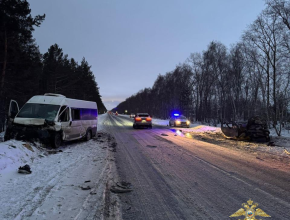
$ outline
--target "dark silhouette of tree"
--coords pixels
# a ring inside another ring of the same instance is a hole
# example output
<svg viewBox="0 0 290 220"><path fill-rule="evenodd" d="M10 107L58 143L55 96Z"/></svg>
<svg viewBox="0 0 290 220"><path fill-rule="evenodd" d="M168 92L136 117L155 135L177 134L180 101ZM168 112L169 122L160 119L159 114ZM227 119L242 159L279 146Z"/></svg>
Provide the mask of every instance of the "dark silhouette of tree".
<svg viewBox="0 0 290 220"><path fill-rule="evenodd" d="M37 90L39 78L39 73L41 70L41 56L32 36L33 31L35 26L39 27L46 15L31 17L30 12L29 3L25 0L1 0L0 3L0 77L0 131L3 130L5 116L10 99L14 98L15 100L17 97L21 104L32 94Z"/></svg>
<svg viewBox="0 0 290 220"><path fill-rule="evenodd" d="M53 93L62 94L70 98L81 99L83 100L94 101L96 102L99 108L99 112L104 113L106 109L102 101L99 93L99 89L93 73L90 66L87 61L83 58L80 65L73 59L68 60L68 55L64 55L62 50L57 44L53 44L43 56L43 70L41 80L41 89L40 87L41 94L48 93L48 92Z"/></svg>
<svg viewBox="0 0 290 220"><path fill-rule="evenodd" d="M32 33L34 30L34 26L40 26L46 15L39 15L34 18L30 15L31 11L29 7L29 3L25 0L2 0L0 3L0 22L1 40L4 44L2 53L1 61L3 62L2 67L0 90L1 94L3 93L6 73L6 71L8 68L7 64L11 57L15 56L16 54L17 47L25 46L27 47L31 46L31 50L34 46L34 42L32 37Z"/></svg>
<svg viewBox="0 0 290 220"><path fill-rule="evenodd" d="M68 60L68 55L64 55L62 49L56 44L51 46L48 51L42 56L33 38L32 33L35 27L39 27L45 18L45 15L38 15L32 18L29 3L25 0L1 0L0 3L0 133L4 128L5 120L10 100L13 99L19 103L20 107L31 97L38 94L43 94L47 92L52 93L60 93L72 98L76 98L98 102L99 112L103 113L106 109L102 102L97 83L88 63L83 59L80 65L72 58Z"/></svg>

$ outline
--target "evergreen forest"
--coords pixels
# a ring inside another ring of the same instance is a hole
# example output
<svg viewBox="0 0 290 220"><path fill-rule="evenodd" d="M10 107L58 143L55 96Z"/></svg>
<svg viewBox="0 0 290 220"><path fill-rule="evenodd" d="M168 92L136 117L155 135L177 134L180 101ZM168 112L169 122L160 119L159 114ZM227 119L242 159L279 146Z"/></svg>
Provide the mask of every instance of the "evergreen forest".
<svg viewBox="0 0 290 220"><path fill-rule="evenodd" d="M41 54L35 39L33 37L33 31L42 24L45 19L45 14L32 17L29 3L25 0L0 0L0 132L3 131L9 105L11 99L17 101L20 108L30 98L35 95L41 95L45 93L55 93L64 95L71 98L93 101L97 103L99 112L104 113L106 109L102 101L97 82L88 62L83 58L80 63L74 59L67 56L59 45L55 44L51 46L46 53Z"/></svg>

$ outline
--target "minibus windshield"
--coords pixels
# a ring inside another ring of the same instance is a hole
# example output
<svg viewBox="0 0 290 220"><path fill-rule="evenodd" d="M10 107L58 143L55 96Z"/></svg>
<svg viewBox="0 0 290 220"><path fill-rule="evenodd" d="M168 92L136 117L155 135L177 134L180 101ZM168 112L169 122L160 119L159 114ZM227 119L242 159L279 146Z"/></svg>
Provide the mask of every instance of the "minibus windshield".
<svg viewBox="0 0 290 220"><path fill-rule="evenodd" d="M23 118L37 118L50 120L54 120L60 107L60 105L41 104L33 103L26 103L22 108L16 117Z"/></svg>

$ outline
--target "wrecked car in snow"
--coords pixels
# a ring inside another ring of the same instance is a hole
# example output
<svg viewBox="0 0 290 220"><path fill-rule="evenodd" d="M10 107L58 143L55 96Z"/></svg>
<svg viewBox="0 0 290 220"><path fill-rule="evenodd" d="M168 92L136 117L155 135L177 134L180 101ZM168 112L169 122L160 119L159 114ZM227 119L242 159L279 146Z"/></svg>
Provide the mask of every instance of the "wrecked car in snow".
<svg viewBox="0 0 290 220"><path fill-rule="evenodd" d="M39 139L46 142L48 141L55 147L59 147L62 141L66 141L80 139L84 138L84 139L89 140L96 135L97 129L98 108L95 102L86 101L66 98L65 96L57 94L47 93L46 94L34 96L29 100L24 105L20 110L16 101L11 100L8 115L8 120L7 127L4 138L5 141L12 138L28 140L35 139Z"/></svg>
<svg viewBox="0 0 290 220"><path fill-rule="evenodd" d="M244 139L255 140L261 140L270 141L270 131L268 130L266 122L262 120L259 116L254 116L256 117L251 117L248 121L238 122L223 122L221 125L221 130L224 136L228 138L232 138L240 140Z"/></svg>

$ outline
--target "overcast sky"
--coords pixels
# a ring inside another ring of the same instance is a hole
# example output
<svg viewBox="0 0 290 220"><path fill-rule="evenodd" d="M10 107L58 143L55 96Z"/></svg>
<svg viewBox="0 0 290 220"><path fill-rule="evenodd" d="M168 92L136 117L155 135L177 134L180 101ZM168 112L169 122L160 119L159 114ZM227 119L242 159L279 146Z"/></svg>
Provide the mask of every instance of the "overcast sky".
<svg viewBox="0 0 290 220"><path fill-rule="evenodd" d="M83 56L88 61L96 78L104 104L110 109L145 87L151 87L158 75L174 70L175 66L185 61L191 53L204 51L212 40L219 41L228 47L239 41L243 32L249 24L253 22L264 8L264 0L28 0L33 15L46 13L46 18L40 27L35 30L34 35L42 53L46 52L51 45L57 43L70 58L74 58L80 62Z"/></svg>

